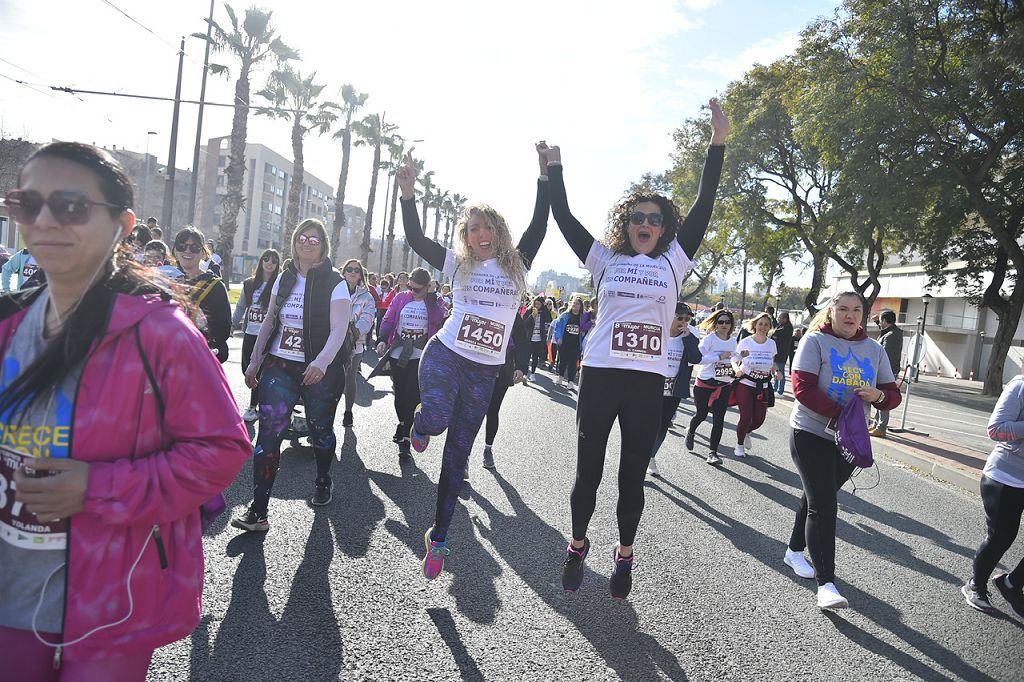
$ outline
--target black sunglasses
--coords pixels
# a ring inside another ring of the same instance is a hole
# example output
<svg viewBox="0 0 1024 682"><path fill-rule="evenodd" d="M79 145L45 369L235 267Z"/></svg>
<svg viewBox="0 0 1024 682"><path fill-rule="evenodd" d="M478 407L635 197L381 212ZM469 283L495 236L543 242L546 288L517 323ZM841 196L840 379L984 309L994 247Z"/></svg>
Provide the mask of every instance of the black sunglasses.
<svg viewBox="0 0 1024 682"><path fill-rule="evenodd" d="M407 284L407 289L411 291L415 294L418 294L425 290L427 285L423 285L418 287L413 286L412 282Z"/></svg>
<svg viewBox="0 0 1024 682"><path fill-rule="evenodd" d="M733 323L727 318L718 318L720 319L716 319L716 325L731 324Z"/></svg>
<svg viewBox="0 0 1024 682"><path fill-rule="evenodd" d="M263 262L273 262L274 264L278 264L278 259L271 256L264 256L262 259Z"/></svg>
<svg viewBox="0 0 1024 682"><path fill-rule="evenodd" d="M349 266L344 268L344 273L357 273L361 274L361 268L354 266Z"/></svg>
<svg viewBox="0 0 1024 682"><path fill-rule="evenodd" d="M657 227L662 225L663 219L663 215L660 213L646 213L639 211L633 211L630 216L630 222L634 225L642 225L646 221L650 223L650 225Z"/></svg>
<svg viewBox="0 0 1024 682"><path fill-rule="evenodd" d="M193 254L203 253L204 247L193 242L184 242L186 243L175 244L174 249L180 252L189 252Z"/></svg>
<svg viewBox="0 0 1024 682"><path fill-rule="evenodd" d="M92 207L98 205L122 211L125 207L106 202L93 201L83 192L57 190L45 198L37 191L16 189L7 192L4 203L13 219L19 224L34 225L44 205L48 207L55 220L63 226L83 225L90 221Z"/></svg>

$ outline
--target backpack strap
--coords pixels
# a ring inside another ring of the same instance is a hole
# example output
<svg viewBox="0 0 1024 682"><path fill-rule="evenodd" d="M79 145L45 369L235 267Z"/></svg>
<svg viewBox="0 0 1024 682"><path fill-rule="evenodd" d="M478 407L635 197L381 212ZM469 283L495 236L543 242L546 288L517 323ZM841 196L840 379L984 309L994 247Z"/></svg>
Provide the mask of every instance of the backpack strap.
<svg viewBox="0 0 1024 682"><path fill-rule="evenodd" d="M217 283L221 282L220 277L212 277L198 294L191 297L197 307L201 306L202 302L208 297Z"/></svg>

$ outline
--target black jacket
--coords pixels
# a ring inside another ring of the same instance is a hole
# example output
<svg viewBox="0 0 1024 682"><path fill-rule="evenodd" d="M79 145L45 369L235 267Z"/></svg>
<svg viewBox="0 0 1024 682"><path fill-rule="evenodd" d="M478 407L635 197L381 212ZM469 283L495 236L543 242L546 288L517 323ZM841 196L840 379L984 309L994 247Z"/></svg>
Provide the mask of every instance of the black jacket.
<svg viewBox="0 0 1024 682"><path fill-rule="evenodd" d="M788 360L793 346L793 338L794 328L790 322L785 322L776 327L772 335L777 347L777 353L773 359L777 362L784 362Z"/></svg>
<svg viewBox="0 0 1024 682"><path fill-rule="evenodd" d="M885 351L889 360L891 368L894 374L898 374L900 367L900 363L903 345L903 330L894 324L888 328L882 331L878 341Z"/></svg>
<svg viewBox="0 0 1024 682"><path fill-rule="evenodd" d="M212 287L199 303L199 307L206 319L207 327L204 334L210 348L216 350L218 360L223 364L228 358L228 350L227 341L231 334L231 310L226 287L221 279L210 272L201 272L195 279L186 279L180 280L189 288L188 296L194 304L208 287Z"/></svg>
<svg viewBox="0 0 1024 682"><path fill-rule="evenodd" d="M526 339L525 343L529 344L532 340L532 336L535 325L535 309L531 306L524 315L523 320L526 326ZM540 312L540 318L541 322L540 331L540 337L542 342L547 342L548 327L553 322L550 313L545 306Z"/></svg>
<svg viewBox="0 0 1024 682"><path fill-rule="evenodd" d="M506 356L506 361L499 373L497 381L505 381L509 386L513 386L515 370L520 370L525 375L528 370L531 352L530 345L530 336L532 332L532 326L528 328L523 319L517 314L513 320L512 334Z"/></svg>

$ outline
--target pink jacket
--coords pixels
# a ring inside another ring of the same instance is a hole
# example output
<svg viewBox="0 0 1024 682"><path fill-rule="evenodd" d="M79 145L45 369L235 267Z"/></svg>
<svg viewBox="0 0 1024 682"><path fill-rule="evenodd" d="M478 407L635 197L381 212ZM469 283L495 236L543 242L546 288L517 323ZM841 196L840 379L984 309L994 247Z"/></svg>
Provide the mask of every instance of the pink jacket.
<svg viewBox="0 0 1024 682"><path fill-rule="evenodd" d="M126 584L129 571L155 526L159 527L168 566L162 568L155 534L150 540L130 582L135 611L125 623L101 630L62 652L67 660L88 660L142 653L185 637L194 630L200 620L204 565L199 506L230 485L252 450L223 370L202 336L179 307L156 296L116 295L106 332L86 360L74 407L70 457L91 463L84 511L71 517L68 534L65 618L61 641L70 642L98 626L118 621L129 612ZM26 312L20 311L0 321L0 358ZM137 343L135 327L166 407L162 421Z"/></svg>

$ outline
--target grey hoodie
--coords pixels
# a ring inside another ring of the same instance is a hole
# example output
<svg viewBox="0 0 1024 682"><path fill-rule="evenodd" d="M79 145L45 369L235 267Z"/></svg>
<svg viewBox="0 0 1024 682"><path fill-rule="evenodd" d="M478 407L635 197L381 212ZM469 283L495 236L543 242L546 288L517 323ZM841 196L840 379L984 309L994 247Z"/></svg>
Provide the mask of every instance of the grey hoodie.
<svg viewBox="0 0 1024 682"><path fill-rule="evenodd" d="M983 474L998 482L1015 487L1024 487L1024 376L1018 375L1006 385L989 420L987 429L989 437L997 443L988 457Z"/></svg>

